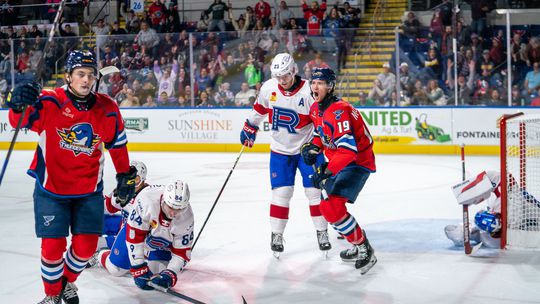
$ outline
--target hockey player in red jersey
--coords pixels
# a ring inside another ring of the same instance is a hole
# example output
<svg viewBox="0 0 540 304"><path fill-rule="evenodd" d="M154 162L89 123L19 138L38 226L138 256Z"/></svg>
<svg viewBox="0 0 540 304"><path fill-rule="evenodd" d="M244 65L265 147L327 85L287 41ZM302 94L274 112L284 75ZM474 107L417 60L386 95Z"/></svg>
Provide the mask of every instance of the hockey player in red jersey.
<svg viewBox="0 0 540 304"><path fill-rule="evenodd" d="M117 105L109 96L91 91L97 78L97 63L91 52L72 51L67 58L65 78L66 85L52 90L41 90L39 83L33 82L18 86L8 95L7 104L10 108L9 119L12 126L16 126L18 121L23 114L22 126L39 134L38 146L28 173L36 179L34 194L35 229L37 237L41 238L41 273L46 296L40 303L59 303L63 300L67 303L78 303L77 287L73 284L84 269L88 260L96 250L98 238L102 231L103 221L103 168L104 162L103 147L108 149L116 170L118 198L120 204L126 204L134 194L136 169L130 166L126 145L127 139L121 114ZM67 248L67 238L71 232L71 244Z"/></svg>
<svg viewBox="0 0 540 304"><path fill-rule="evenodd" d="M370 174L376 171L374 154L372 149L373 143L372 137L359 112L347 102L338 98L333 94L336 80L335 72L328 68L313 69L311 80L311 87L312 95L316 103L311 107L310 116L314 123L315 128L313 141L303 145L301 151L302 156L306 164L314 165L318 154L322 151L327 161L318 167L312 178L314 185L320 186L328 195L320 203L320 210L322 214L335 230L342 235L354 246L350 249L340 252L342 260L348 262L355 262L355 267L360 270L361 274L365 274L377 261L374 252L364 232L351 214L347 212L346 203L354 203Z"/></svg>

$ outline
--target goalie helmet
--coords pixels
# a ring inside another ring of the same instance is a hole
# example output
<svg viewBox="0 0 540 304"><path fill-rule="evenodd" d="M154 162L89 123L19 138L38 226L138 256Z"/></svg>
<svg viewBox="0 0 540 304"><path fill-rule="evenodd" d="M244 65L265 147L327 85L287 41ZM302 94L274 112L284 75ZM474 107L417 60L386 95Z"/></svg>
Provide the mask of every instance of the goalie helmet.
<svg viewBox="0 0 540 304"><path fill-rule="evenodd" d="M147 173L147 168L145 164L141 161L134 160L130 162L130 166L134 166L137 170L137 176L139 176L142 184L146 179Z"/></svg>
<svg viewBox="0 0 540 304"><path fill-rule="evenodd" d="M66 73L71 73L75 68L82 67L88 67L93 68L97 74L97 62L94 56L91 52L87 51L73 50L75 51L70 52L67 58L65 68Z"/></svg>
<svg viewBox="0 0 540 304"><path fill-rule="evenodd" d="M164 202L171 208L177 210L186 208L189 204L190 194L189 188L187 183L181 180L177 179L172 181L166 185L164 190L163 197Z"/></svg>
<svg viewBox="0 0 540 304"><path fill-rule="evenodd" d="M491 234L496 233L501 229L501 227L500 216L497 214L491 213L487 211L480 211L476 213L475 218L475 223L478 228L487 232Z"/></svg>
<svg viewBox="0 0 540 304"><path fill-rule="evenodd" d="M281 53L276 55L272 61L271 66L271 73L272 77L281 77L290 73L294 77L298 72L298 68L293 58L290 54L286 53Z"/></svg>

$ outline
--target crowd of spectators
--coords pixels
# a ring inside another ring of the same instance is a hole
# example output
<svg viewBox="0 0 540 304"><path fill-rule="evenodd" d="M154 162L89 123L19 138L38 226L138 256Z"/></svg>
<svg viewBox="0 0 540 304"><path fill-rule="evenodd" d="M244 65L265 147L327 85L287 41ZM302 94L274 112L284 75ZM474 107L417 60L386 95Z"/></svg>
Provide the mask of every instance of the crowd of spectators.
<svg viewBox="0 0 540 304"><path fill-rule="evenodd" d="M400 43L401 63L394 70L399 69L399 79L389 71L390 64L385 64L383 73L378 76L366 97L363 93L358 98L368 105L426 105L437 106L454 104L456 91L459 105L504 106L508 104L508 94L512 95L512 106L540 106L540 31L538 26L513 26L511 46L512 70L507 71L506 50L506 34L502 26L490 26L487 21L487 13L496 8L494 1L484 0L467 0L471 7L471 21L468 25L460 13L453 15L452 1L444 0L433 10L430 24L421 24L414 12L409 12L401 27ZM452 23L452 17L456 17L455 34L457 41L457 60L455 63L452 42L454 35ZM401 91L401 103L397 104L392 96L399 80ZM507 76L510 72L512 76L512 90L508 93ZM457 90L454 88L457 76ZM387 81L388 76L393 81Z"/></svg>
<svg viewBox="0 0 540 304"><path fill-rule="evenodd" d="M93 50L100 62L101 67L114 65L122 71L101 82L98 91L109 93L122 107L145 106L210 106L223 107L252 105L263 81L270 77L268 64L277 53L288 52L295 55L305 76L309 77L311 69L323 65L340 69L344 66L354 31L345 29L358 27L361 10L353 7L347 2L327 5L326 0L312 1L298 0L294 5L304 13L297 17L286 1L281 1L275 10L266 0L253 1L252 5L236 8L229 2L215 0L202 12L199 20L180 22L176 1L153 0L141 15L129 10L123 0L119 12L125 21L125 28L116 22L108 24L101 18L93 24L79 23L82 32L91 32L96 38L91 40L77 36L63 20L56 33L63 38L55 41L49 54L42 54L45 34L33 26L30 32L24 26L17 30L9 26L0 35L0 88L5 93L11 85L10 44L14 40L16 60L15 73L16 82L32 79L35 75L37 62L41 56L46 61L42 79L51 79L58 72L56 67L62 67L65 54L72 49L80 48ZM324 56L330 57L329 64L322 60Z"/></svg>

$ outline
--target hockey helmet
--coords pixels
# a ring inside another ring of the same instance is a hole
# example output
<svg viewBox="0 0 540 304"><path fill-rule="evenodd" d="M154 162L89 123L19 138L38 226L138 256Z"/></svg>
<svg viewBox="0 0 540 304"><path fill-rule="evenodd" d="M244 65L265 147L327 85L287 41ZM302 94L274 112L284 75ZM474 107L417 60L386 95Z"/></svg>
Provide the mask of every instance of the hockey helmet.
<svg viewBox="0 0 540 304"><path fill-rule="evenodd" d="M311 80L310 78L311 81L316 80L321 80L326 82L331 88L331 90L333 90L335 86L336 80L336 75L334 71L332 69L328 68L316 68L312 70Z"/></svg>
<svg viewBox="0 0 540 304"><path fill-rule="evenodd" d="M475 218L475 223L478 228L487 232L491 234L496 233L501 229L501 225L500 216L497 214L491 213L487 211L483 210L485 211L480 211L476 213Z"/></svg>
<svg viewBox="0 0 540 304"><path fill-rule="evenodd" d="M290 54L286 53L281 53L276 55L272 61L271 66L271 73L272 77L280 77L289 74L293 76L298 73L298 69L297 65L294 60L294 59Z"/></svg>
<svg viewBox="0 0 540 304"><path fill-rule="evenodd" d="M88 67L93 68L97 74L97 62L93 54L88 51L83 51L75 50L70 52L67 58L65 69L66 73L71 73L75 68L82 67Z"/></svg>
<svg viewBox="0 0 540 304"><path fill-rule="evenodd" d="M146 180L147 172L147 168L145 164L141 161L133 160L130 162L130 166L134 166L137 170L137 176L139 176L141 181L141 183Z"/></svg>
<svg viewBox="0 0 540 304"><path fill-rule="evenodd" d="M164 190L163 197L164 202L171 208L175 210L185 209L189 204L190 194L189 188L187 183L181 180L177 179L172 181L166 185Z"/></svg>

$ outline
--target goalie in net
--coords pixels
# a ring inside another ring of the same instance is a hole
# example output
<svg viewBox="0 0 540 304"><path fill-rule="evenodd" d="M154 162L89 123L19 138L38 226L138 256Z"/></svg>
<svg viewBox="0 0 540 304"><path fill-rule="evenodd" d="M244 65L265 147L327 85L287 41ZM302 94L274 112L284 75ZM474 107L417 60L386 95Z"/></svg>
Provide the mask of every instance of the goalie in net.
<svg viewBox="0 0 540 304"><path fill-rule="evenodd" d="M504 228L501 222L501 180L500 173L496 171L483 171L475 177L464 181L452 187L453 192L459 205L460 204L474 205L486 202L486 207L475 214L474 223L476 224L471 228L470 235L472 245L480 243L489 248L500 248L500 239L501 233ZM508 199L516 202L510 211L515 213L519 212L523 213L531 208L538 208L537 215L540 210L540 202L532 195L520 187L514 178L510 175L508 191ZM508 223L508 227L517 227L526 231L535 230L540 231L539 220L538 216L523 216L514 218L513 222ZM444 230L447 237L453 242L455 246L463 246L464 242L463 237L463 225L447 225Z"/></svg>

